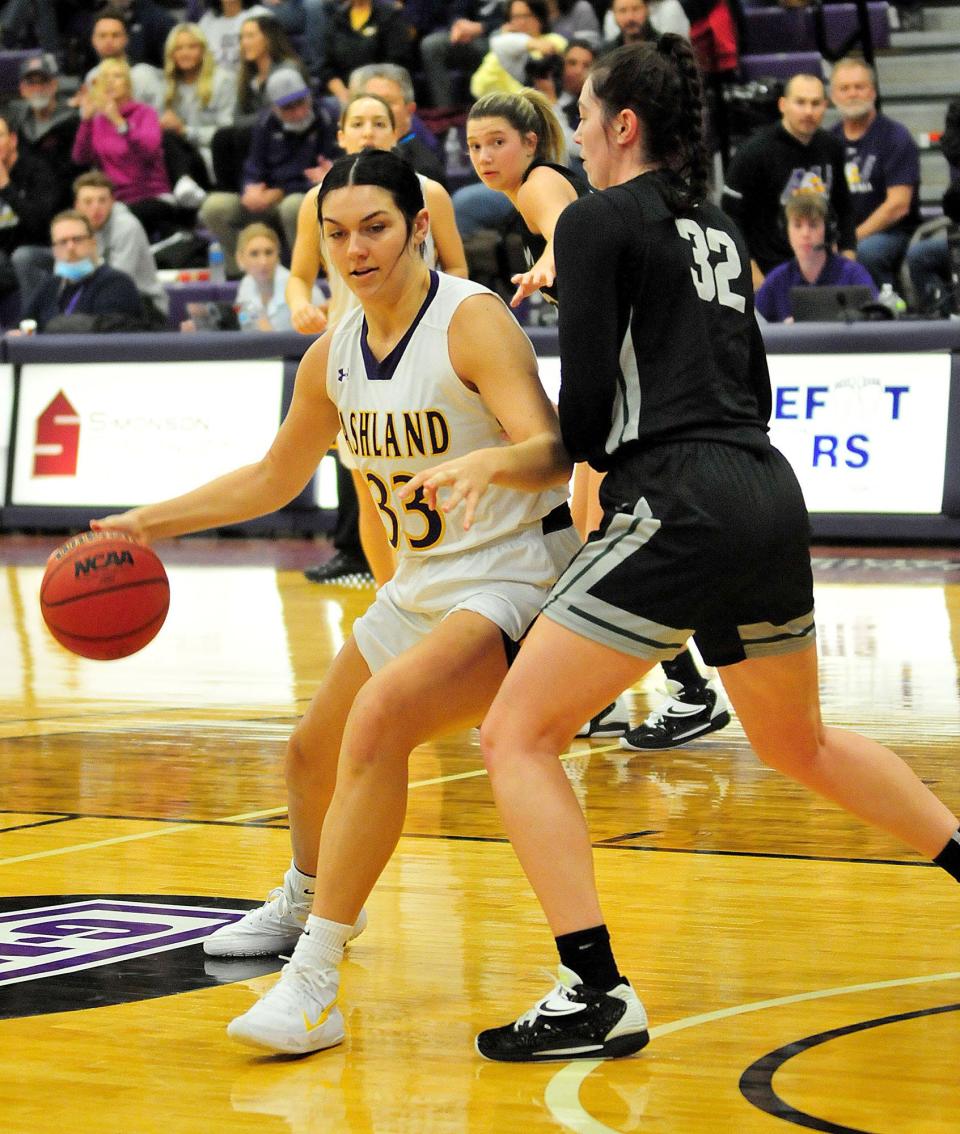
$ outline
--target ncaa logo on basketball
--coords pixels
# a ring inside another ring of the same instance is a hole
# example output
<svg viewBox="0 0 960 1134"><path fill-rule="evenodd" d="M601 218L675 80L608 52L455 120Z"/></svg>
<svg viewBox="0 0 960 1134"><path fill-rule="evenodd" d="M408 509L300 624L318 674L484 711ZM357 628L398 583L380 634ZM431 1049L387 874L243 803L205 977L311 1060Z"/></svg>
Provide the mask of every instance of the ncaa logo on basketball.
<svg viewBox="0 0 960 1134"><path fill-rule="evenodd" d="M103 555L93 555L84 560L76 559L74 566L74 578L79 577L102 568L119 567L126 565L134 566L134 560L130 551L124 550L120 552L110 551Z"/></svg>
<svg viewBox="0 0 960 1134"><path fill-rule="evenodd" d="M203 939L221 927L236 921L256 903L194 896L122 895L0 899L0 1018L34 1015L156 998L248 977L242 965L224 973L206 959L200 946Z"/></svg>

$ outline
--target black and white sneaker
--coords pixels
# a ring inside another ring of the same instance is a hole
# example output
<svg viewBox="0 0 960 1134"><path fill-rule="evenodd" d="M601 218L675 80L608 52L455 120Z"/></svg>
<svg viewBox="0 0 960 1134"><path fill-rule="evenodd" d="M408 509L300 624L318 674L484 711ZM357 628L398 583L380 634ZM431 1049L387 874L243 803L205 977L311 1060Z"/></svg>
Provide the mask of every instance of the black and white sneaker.
<svg viewBox="0 0 960 1134"><path fill-rule="evenodd" d="M365 560L337 551L327 562L316 567L306 569L303 574L311 582L336 585L351 588L374 587L374 580Z"/></svg>
<svg viewBox="0 0 960 1134"><path fill-rule="evenodd" d="M591 738L621 737L630 728L629 706L626 694L621 694L615 701L607 706L592 718L576 733L576 737Z"/></svg>
<svg viewBox="0 0 960 1134"><path fill-rule="evenodd" d="M724 728L730 721L728 702L717 681L709 681L701 692L687 692L678 682L667 680L667 698L638 726L627 731L620 739L621 748L642 751L657 751L681 746L705 734Z"/></svg>
<svg viewBox="0 0 960 1134"><path fill-rule="evenodd" d="M586 987L575 972L560 964L557 983L550 993L513 1023L481 1032L475 1041L478 1054L489 1060L512 1062L536 1062L618 1058L635 1054L649 1043L648 1022L644 1008L629 982L625 981L609 992Z"/></svg>

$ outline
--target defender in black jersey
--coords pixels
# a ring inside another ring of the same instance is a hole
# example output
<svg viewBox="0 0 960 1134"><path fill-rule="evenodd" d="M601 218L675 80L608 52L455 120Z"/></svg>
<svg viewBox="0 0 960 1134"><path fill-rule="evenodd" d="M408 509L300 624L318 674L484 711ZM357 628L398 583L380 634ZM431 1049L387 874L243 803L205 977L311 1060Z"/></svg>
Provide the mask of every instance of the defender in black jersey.
<svg viewBox="0 0 960 1134"><path fill-rule="evenodd" d="M479 98L469 111L466 134L468 151L476 173L484 184L504 194L516 206L522 223L521 234L528 270L511 278L518 288L510 304L514 307L538 290L554 303L556 299L553 236L558 217L569 204L590 191L581 178L560 163L566 152L566 138L549 102L543 94L529 87L514 93L492 93Z"/></svg>
<svg viewBox="0 0 960 1134"><path fill-rule="evenodd" d="M702 142L703 94L691 47L681 37L666 35L655 43L619 48L597 62L581 95L578 135L588 176L599 193L576 202L561 216L555 235L560 297L562 435L572 455L608 472L602 491L604 523L559 579L486 718L480 734L484 757L503 822L554 933L561 964L555 990L513 1023L479 1034L479 1052L497 1061L619 1057L641 1049L649 1034L612 953L595 886L589 833L559 759L580 721L694 637L707 661L723 667L723 683L759 758L931 857L960 880L959 821L891 750L856 734L824 726L820 714L807 518L801 492L788 463L768 442L769 380L754 314L749 262L743 240L722 213L704 201L707 161Z"/></svg>
<svg viewBox="0 0 960 1134"><path fill-rule="evenodd" d="M490 94L476 101L468 117L467 142L476 172L485 183L503 193L517 206L521 221L521 235L528 271L511 278L519 286L511 305L516 306L537 290L553 304L557 299L553 235L561 213L577 199L588 195L589 189L579 176L558 163L566 144L551 106L540 92L526 88L513 94ZM576 735L594 738L621 736L623 747L646 750L675 747L728 724L730 719L722 689L702 677L688 650L683 650L676 658L664 661L668 696L641 724L631 730L628 698L622 695L593 715ZM598 495L599 478L582 463L575 469L572 512L583 539L597 526L601 517Z"/></svg>

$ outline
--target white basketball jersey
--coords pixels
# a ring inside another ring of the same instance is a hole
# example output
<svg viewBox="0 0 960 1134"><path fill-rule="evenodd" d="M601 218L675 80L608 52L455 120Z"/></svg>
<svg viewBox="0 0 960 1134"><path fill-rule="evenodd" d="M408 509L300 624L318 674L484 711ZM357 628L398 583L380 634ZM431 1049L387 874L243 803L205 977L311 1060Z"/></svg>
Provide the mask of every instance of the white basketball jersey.
<svg viewBox="0 0 960 1134"><path fill-rule="evenodd" d="M400 501L395 492L418 472L477 449L510 445L498 422L477 393L466 387L454 370L449 358L448 327L460 303L470 296L493 293L471 281L431 271L430 291L407 333L385 359L378 363L366 345L366 326L362 308L347 313L333 334L328 361L327 392L339 410L342 432L379 509L390 541L401 557L444 556L499 540L538 522L567 498L565 487L534 493L496 486L487 488L470 531L463 531L463 505L444 515L418 499Z"/></svg>

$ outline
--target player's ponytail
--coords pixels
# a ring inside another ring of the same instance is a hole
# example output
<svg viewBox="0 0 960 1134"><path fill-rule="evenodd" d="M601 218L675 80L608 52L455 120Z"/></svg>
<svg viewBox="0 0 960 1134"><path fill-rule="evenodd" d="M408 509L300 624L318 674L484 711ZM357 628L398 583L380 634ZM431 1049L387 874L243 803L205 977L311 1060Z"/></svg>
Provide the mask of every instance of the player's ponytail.
<svg viewBox="0 0 960 1134"><path fill-rule="evenodd" d="M561 125L549 101L544 94L536 89L526 87L514 93L492 92L481 97L472 105L468 114L468 121L483 118L501 117L522 135L533 133L538 137L534 158L563 165L565 161L567 145Z"/></svg>
<svg viewBox="0 0 960 1134"><path fill-rule="evenodd" d="M709 164L704 135L705 101L700 73L690 43L680 35L664 34L656 42L625 45L601 57L591 70L590 79L593 94L604 107L604 117L608 120L625 108L633 109L643 124L644 159L657 163L666 174L668 204L678 213L687 211L703 199L706 193Z"/></svg>

